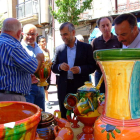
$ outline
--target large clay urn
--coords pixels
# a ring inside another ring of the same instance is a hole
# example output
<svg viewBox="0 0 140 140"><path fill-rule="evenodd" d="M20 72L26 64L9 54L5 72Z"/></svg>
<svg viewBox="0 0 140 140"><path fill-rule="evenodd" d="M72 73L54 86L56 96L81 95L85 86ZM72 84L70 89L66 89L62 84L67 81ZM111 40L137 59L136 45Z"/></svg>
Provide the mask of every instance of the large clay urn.
<svg viewBox="0 0 140 140"><path fill-rule="evenodd" d="M34 104L26 102L16 101L1 101L0 104L0 140L35 140L36 138L36 130L39 122L41 118L41 109L37 106Z"/></svg>
<svg viewBox="0 0 140 140"><path fill-rule="evenodd" d="M47 86L48 85L47 81L46 83L47 77L48 79L51 73L51 67L52 63L48 60L47 61L43 61L41 66L39 70L35 75L38 79L39 77L39 81L38 86Z"/></svg>
<svg viewBox="0 0 140 140"><path fill-rule="evenodd" d="M93 87L91 82L85 82L85 85L79 88L77 92L77 94L72 94L70 93L65 97L64 106L69 110L73 109L74 114L76 115L78 120L84 124L83 131L83 132L77 135L77 139L80 140L94 140L93 131L93 126L95 121L100 114L98 113L97 108L99 104L98 100L100 100L100 95L99 90L94 87ZM67 117L68 119L68 116Z"/></svg>
<svg viewBox="0 0 140 140"><path fill-rule="evenodd" d="M95 140L139 140L140 138L140 49L112 49L110 50L105 50L95 51L94 53L94 57L99 65L102 71L104 77L105 83L105 102L104 109L101 116L95 121L94 128L94 136Z"/></svg>

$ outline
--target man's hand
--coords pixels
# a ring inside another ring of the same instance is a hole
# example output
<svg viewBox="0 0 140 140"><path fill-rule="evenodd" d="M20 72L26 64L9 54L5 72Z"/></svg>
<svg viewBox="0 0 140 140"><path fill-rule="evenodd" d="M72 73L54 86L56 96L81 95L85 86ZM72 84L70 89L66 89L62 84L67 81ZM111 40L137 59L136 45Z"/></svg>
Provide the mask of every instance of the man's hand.
<svg viewBox="0 0 140 140"><path fill-rule="evenodd" d="M60 68L61 70L68 71L70 68L68 64L66 63L62 63L60 66Z"/></svg>
<svg viewBox="0 0 140 140"><path fill-rule="evenodd" d="M44 54L42 53L38 53L36 56L36 58L37 60L42 62L43 60L44 62Z"/></svg>
<svg viewBox="0 0 140 140"><path fill-rule="evenodd" d="M73 74L78 74L80 70L78 66L75 66L71 68L70 71L72 71Z"/></svg>

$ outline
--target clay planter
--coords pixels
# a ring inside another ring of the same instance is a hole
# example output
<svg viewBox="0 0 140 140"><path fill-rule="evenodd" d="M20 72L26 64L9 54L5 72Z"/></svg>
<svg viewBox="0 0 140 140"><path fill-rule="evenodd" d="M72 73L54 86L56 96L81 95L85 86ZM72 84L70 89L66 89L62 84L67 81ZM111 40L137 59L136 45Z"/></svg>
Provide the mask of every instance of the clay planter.
<svg viewBox="0 0 140 140"><path fill-rule="evenodd" d="M41 113L41 109L37 106L33 104L26 102L8 101L4 101L0 102L0 140L35 140L36 134L36 132L37 126L40 120Z"/></svg>
<svg viewBox="0 0 140 140"><path fill-rule="evenodd" d="M49 61L44 61L46 62L42 62L42 64L38 72L36 73L35 74L36 77L40 79L39 84L38 82L38 86L47 86L48 84L46 81L49 76L50 76L51 72L51 67L52 63Z"/></svg>
<svg viewBox="0 0 140 140"><path fill-rule="evenodd" d="M140 85L140 49L112 49L110 50L104 50L96 51L94 52L94 56L102 71L104 77L105 83L105 102L104 109L101 116L95 121L94 130L94 136L95 140L136 140L140 139Z"/></svg>

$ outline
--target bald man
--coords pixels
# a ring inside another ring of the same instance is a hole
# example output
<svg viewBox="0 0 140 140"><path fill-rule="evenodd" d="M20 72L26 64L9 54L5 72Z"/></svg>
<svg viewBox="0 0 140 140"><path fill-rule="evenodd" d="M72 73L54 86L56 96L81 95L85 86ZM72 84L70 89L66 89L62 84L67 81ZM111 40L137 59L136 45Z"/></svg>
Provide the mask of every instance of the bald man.
<svg viewBox="0 0 140 140"><path fill-rule="evenodd" d="M4 20L3 25L2 32L0 38L0 101L26 101L25 96L29 94L31 86L31 74L32 74L38 71L44 58L44 57L40 52L36 58L32 58L26 51L22 46L19 41L21 37L21 33L22 29L21 23L16 19L14 18L8 18Z"/></svg>
<svg viewBox="0 0 140 140"><path fill-rule="evenodd" d="M43 53L42 51L36 42L36 38L38 34L37 35L37 30L36 26L35 26L32 24L26 24L23 28L23 34L22 32L23 38L21 43L24 48L25 48L29 55L33 58L35 58L38 53ZM28 102L29 102L33 103L37 105L45 111L45 94L44 87L38 86L37 87L38 81L39 80L35 77L36 76L32 74L31 76L32 80L31 86L30 95L25 96L25 97L27 101Z"/></svg>

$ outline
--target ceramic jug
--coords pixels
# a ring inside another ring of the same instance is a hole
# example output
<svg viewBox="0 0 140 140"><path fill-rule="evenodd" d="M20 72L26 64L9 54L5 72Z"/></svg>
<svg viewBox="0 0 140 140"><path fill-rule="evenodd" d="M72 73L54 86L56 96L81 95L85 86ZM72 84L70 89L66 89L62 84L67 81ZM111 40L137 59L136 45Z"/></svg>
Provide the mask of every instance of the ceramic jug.
<svg viewBox="0 0 140 140"><path fill-rule="evenodd" d="M140 139L140 49L113 49L109 50L103 50L95 51L94 53L94 57L99 65L103 74L105 83L105 102L104 109L100 117L95 121L94 128L94 136L95 140L136 140Z"/></svg>
<svg viewBox="0 0 140 140"><path fill-rule="evenodd" d="M36 73L35 74L36 77L40 79L39 80L38 86L47 86L48 84L46 81L49 76L50 76L51 72L51 67L52 63L48 60L44 62L45 61L43 61L41 66L38 72Z"/></svg>
<svg viewBox="0 0 140 140"><path fill-rule="evenodd" d="M81 87L78 89L76 94L72 94L70 93L65 97L64 106L69 110L73 110L74 114L76 115L78 120L84 124L83 132L81 134L77 135L77 139L79 140L88 139L92 140L94 139L93 134L93 126L95 121L100 114L99 114L97 110L98 106L100 103L101 94L100 94L98 89L93 86L91 82L85 82L85 85ZM69 115L71 114L67 114L67 118L69 118ZM99 84L98 87L100 87Z"/></svg>

